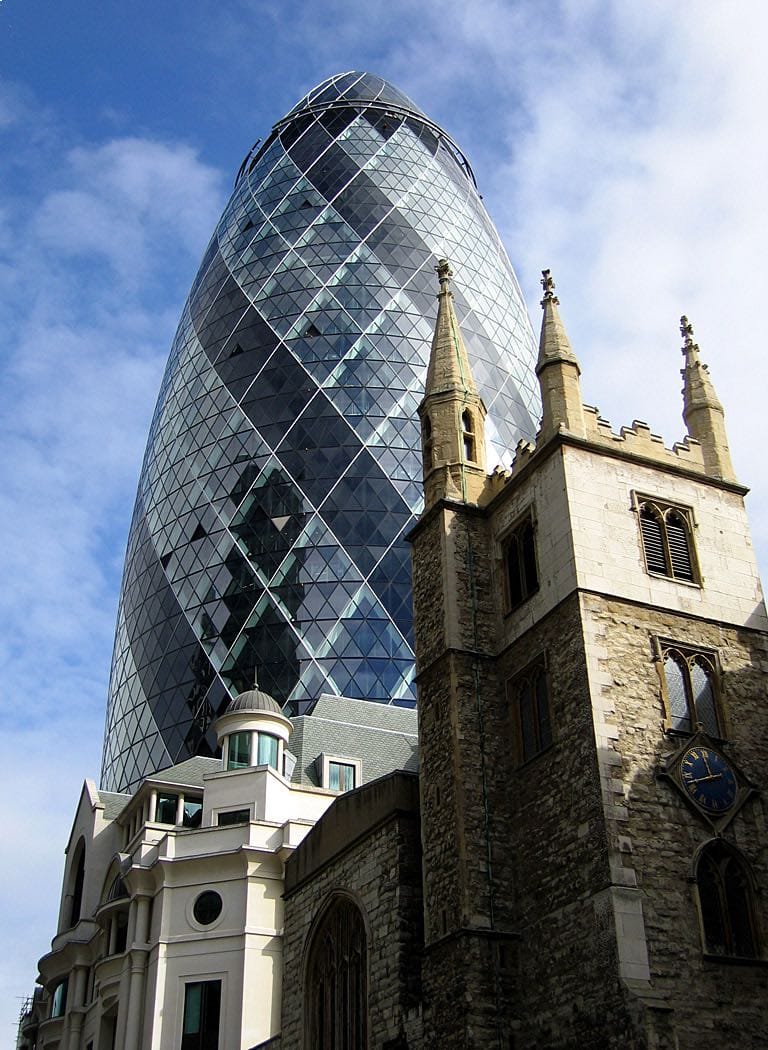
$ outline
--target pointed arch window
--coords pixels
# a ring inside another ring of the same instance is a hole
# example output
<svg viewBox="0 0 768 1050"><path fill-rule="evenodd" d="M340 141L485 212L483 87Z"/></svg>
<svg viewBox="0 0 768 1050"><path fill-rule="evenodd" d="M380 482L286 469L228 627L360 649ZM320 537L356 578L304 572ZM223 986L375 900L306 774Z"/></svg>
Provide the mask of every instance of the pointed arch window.
<svg viewBox="0 0 768 1050"><path fill-rule="evenodd" d="M75 861L73 865L74 877L72 888L72 895L69 926L74 927L78 922L81 915L85 873L85 841L81 838L78 843L75 853Z"/></svg>
<svg viewBox="0 0 768 1050"><path fill-rule="evenodd" d="M340 896L333 900L311 938L307 954L305 1013L305 1050L336 1050L340 1047L350 1050L366 1050L368 1044L367 1029L367 937L362 914L356 904L348 898Z"/></svg>
<svg viewBox="0 0 768 1050"><path fill-rule="evenodd" d="M434 464L432 426L430 416L426 413L423 418L422 429L423 468L425 472L430 470Z"/></svg>
<svg viewBox="0 0 768 1050"><path fill-rule="evenodd" d="M507 682L507 696L514 725L514 743L518 764L522 764L549 748L553 741L552 725L547 677L543 659L539 659L515 678Z"/></svg>
<svg viewBox="0 0 768 1050"><path fill-rule="evenodd" d="M668 728L685 733L692 733L701 728L712 737L723 736L722 720L719 710L719 673L715 654L680 646L673 643L661 643L661 659L663 670L663 691Z"/></svg>
<svg viewBox="0 0 768 1050"><path fill-rule="evenodd" d="M700 583L696 565L691 515L689 510L653 499L641 499L638 506L641 535L646 568L649 573L691 583Z"/></svg>
<svg viewBox="0 0 768 1050"><path fill-rule="evenodd" d="M533 518L529 513L511 532L504 542L505 592L507 612L513 610L539 590L539 582L535 543L535 532Z"/></svg>
<svg viewBox="0 0 768 1050"><path fill-rule="evenodd" d="M715 955L740 958L758 958L760 954L759 928L753 880L746 864L737 852L720 839L705 846L700 855L696 869L696 884L705 952Z"/></svg>
<svg viewBox="0 0 768 1050"><path fill-rule="evenodd" d="M462 425L462 437L464 460L471 462L477 462L475 427L473 416L469 410L465 409L462 413L461 419Z"/></svg>

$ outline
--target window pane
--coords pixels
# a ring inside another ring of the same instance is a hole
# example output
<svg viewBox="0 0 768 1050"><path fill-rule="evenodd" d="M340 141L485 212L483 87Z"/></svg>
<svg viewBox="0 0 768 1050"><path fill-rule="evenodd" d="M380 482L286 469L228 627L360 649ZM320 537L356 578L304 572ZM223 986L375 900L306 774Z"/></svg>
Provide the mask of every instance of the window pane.
<svg viewBox="0 0 768 1050"><path fill-rule="evenodd" d="M686 732L691 732L691 721L688 709L684 671L677 657L670 654L665 657L664 668L671 722L673 728Z"/></svg>
<svg viewBox="0 0 768 1050"><path fill-rule="evenodd" d="M63 1016L66 1008L67 979L61 981L56 985L53 996L51 1011L51 1017L55 1018Z"/></svg>
<svg viewBox="0 0 768 1050"><path fill-rule="evenodd" d="M199 1033L200 1029L202 997L202 983L192 983L186 985L185 992L184 1023L183 1031L184 1035Z"/></svg>
<svg viewBox="0 0 768 1050"><path fill-rule="evenodd" d="M724 871L725 895L728 916L730 921L732 946L733 953L738 956L753 957L757 954L751 919L749 901L749 889L746 874L734 858L729 858L726 862Z"/></svg>
<svg viewBox="0 0 768 1050"><path fill-rule="evenodd" d="M251 735L249 731L231 734L228 739L228 756L227 769L235 769L247 767L250 763Z"/></svg>
<svg viewBox="0 0 768 1050"><path fill-rule="evenodd" d="M267 734L258 733L258 752L257 765L268 765L276 769L278 765L278 742L277 738Z"/></svg>
<svg viewBox="0 0 768 1050"><path fill-rule="evenodd" d="M347 791L352 790L355 786L355 767L349 764L334 762L329 762L329 786L331 790Z"/></svg>
<svg viewBox="0 0 768 1050"><path fill-rule="evenodd" d="M552 734L546 676L542 668L537 675L536 682L537 711L539 732L539 750L543 750L552 743Z"/></svg>
<svg viewBox="0 0 768 1050"><path fill-rule="evenodd" d="M156 822L172 825L176 825L176 818L178 803L178 794L159 793L157 797L156 812Z"/></svg>
<svg viewBox="0 0 768 1050"><path fill-rule="evenodd" d="M538 588L538 580L535 551L533 526L531 522L527 522L523 528L521 536L523 559L524 588L526 597L534 593Z"/></svg>
<svg viewBox="0 0 768 1050"><path fill-rule="evenodd" d="M723 921L723 903L721 898L719 873L713 857L705 856L700 860L697 881L706 950L715 954L726 954L726 939Z"/></svg>
<svg viewBox="0 0 768 1050"><path fill-rule="evenodd" d="M532 690L530 680L526 680L520 689L519 698L520 723L522 750L523 761L536 753L536 736Z"/></svg>
<svg viewBox="0 0 768 1050"><path fill-rule="evenodd" d="M509 602L511 607L518 605L523 599L520 556L517 537L513 537L508 545L506 554L507 566L507 574L509 590Z"/></svg>
<svg viewBox="0 0 768 1050"><path fill-rule="evenodd" d="M222 812L218 814L217 822L219 826L223 826L241 823L248 822L250 818L250 809L241 809L239 810Z"/></svg>
<svg viewBox="0 0 768 1050"><path fill-rule="evenodd" d="M697 659L691 665L691 677L694 702L697 718L702 724L705 731L713 736L720 736L712 678L712 670Z"/></svg>
<svg viewBox="0 0 768 1050"><path fill-rule="evenodd" d="M200 826L202 815L202 802L194 799L190 800L185 799L184 805L183 822L183 827L195 828Z"/></svg>
<svg viewBox="0 0 768 1050"><path fill-rule="evenodd" d="M643 506L640 512L641 531L646 562L648 571L666 575L669 574L664 547L662 524L656 513Z"/></svg>

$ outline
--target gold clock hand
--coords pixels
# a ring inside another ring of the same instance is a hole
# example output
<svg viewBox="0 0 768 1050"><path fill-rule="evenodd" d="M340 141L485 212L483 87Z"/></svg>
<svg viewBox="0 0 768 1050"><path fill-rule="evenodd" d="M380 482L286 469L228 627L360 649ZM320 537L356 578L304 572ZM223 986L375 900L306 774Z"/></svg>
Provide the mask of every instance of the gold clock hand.
<svg viewBox="0 0 768 1050"><path fill-rule="evenodd" d="M692 783L699 784L704 782L722 778L722 774L718 773L714 774L710 773L709 775L693 780Z"/></svg>

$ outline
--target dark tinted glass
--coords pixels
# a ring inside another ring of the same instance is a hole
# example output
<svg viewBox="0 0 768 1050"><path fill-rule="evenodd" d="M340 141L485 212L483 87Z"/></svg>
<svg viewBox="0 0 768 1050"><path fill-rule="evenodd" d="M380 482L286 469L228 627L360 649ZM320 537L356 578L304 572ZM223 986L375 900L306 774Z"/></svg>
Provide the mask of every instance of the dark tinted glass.
<svg viewBox="0 0 768 1050"><path fill-rule="evenodd" d="M221 913L222 909L222 900L220 895L214 890L202 892L195 901L193 908L193 914L198 923L202 925L208 925L215 921Z"/></svg>

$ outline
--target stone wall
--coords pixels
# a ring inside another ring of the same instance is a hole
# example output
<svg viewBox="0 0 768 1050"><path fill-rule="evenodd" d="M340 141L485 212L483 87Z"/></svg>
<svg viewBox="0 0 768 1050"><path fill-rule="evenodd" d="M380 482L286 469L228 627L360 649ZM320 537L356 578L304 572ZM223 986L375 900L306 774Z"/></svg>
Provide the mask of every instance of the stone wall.
<svg viewBox="0 0 768 1050"><path fill-rule="evenodd" d="M619 976L610 865L578 595L574 594L499 656L499 683L513 679L533 661L545 662L554 742L549 748L521 765L516 757L516 715L514 704L498 698L508 715L496 760L505 769L506 789L516 805L508 830L507 848L515 861L514 906L518 936L518 962L521 975L514 1020L517 1050L547 1047L624 1048L646 1046L641 1029L632 1019Z"/></svg>
<svg viewBox="0 0 768 1050"><path fill-rule="evenodd" d="M611 782L605 784L609 846L615 864L641 893L651 987L671 1009L680 1050L699 1050L703 1046L765 1047L768 1043L768 966L764 963L736 963L704 957L693 873L696 851L714 836L713 826L694 812L669 781L657 776L666 756L684 745L685 738L673 738L664 732L664 710L652 638L657 637L717 651L722 669L722 708L728 741L723 747L731 760L758 786L763 787L768 760L768 707L765 702L768 643L763 634L583 594L582 603L595 708L607 708L616 726ZM761 902L765 913L765 889L768 885L768 856L764 801L756 794L720 833L745 856L763 893ZM768 929L763 913L763 944Z"/></svg>
<svg viewBox="0 0 768 1050"><path fill-rule="evenodd" d="M283 1004L281 1050L298 1050L308 1045L304 1039L305 1009L304 966L311 928L336 893L348 894L360 907L368 934L368 1050L390 1050L421 1047L421 955L423 942L420 847L417 776L398 772L339 798L286 863L285 920L283 955Z"/></svg>

